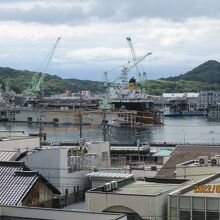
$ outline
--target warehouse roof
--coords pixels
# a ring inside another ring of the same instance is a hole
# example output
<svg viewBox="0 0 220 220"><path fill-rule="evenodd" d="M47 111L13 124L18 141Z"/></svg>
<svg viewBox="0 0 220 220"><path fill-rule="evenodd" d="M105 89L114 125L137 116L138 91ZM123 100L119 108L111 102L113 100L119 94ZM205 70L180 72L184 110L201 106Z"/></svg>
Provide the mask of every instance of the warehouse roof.
<svg viewBox="0 0 220 220"><path fill-rule="evenodd" d="M32 188L34 185L39 179L48 185L48 186L55 194L59 194L59 191L49 183L48 183L46 179L41 176L38 172L34 172L29 169L29 168L25 166L23 162L2 162L1 160L0 165L0 204L9 205L17 205L22 202L22 201L26 196Z"/></svg>

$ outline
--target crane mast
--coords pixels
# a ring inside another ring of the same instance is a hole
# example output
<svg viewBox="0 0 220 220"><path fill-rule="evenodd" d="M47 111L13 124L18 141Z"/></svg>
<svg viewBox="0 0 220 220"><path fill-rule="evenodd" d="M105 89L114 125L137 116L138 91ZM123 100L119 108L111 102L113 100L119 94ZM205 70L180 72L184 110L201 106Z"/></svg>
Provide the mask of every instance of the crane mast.
<svg viewBox="0 0 220 220"><path fill-rule="evenodd" d="M131 52L134 63L137 59L133 45L130 37L127 37L126 39L129 45ZM137 63L137 65L135 67L137 75L140 80L141 77L141 72L139 67Z"/></svg>

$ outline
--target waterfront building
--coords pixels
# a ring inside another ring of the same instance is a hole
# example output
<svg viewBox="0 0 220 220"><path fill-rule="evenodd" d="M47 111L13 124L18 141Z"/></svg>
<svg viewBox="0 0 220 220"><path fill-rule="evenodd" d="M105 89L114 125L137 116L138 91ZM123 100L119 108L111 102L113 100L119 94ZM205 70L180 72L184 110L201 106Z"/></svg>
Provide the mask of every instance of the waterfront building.
<svg viewBox="0 0 220 220"><path fill-rule="evenodd" d="M206 108L210 105L220 103L220 90L216 91L208 90L210 91L200 91L199 94L199 103L200 107Z"/></svg>
<svg viewBox="0 0 220 220"><path fill-rule="evenodd" d="M220 118L220 103L216 103L218 104L212 104L208 106L208 118L212 120L219 120Z"/></svg>
<svg viewBox="0 0 220 220"><path fill-rule="evenodd" d="M199 93L163 93L162 97L163 105L163 111L165 116L190 116L199 116L203 115L202 113L198 111L199 107L199 98L198 100Z"/></svg>

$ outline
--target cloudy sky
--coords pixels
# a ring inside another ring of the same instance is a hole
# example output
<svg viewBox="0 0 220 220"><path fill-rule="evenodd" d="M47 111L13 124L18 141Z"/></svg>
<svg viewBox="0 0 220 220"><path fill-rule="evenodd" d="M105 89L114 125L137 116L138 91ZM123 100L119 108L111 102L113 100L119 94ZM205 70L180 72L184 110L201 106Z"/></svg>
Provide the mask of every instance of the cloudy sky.
<svg viewBox="0 0 220 220"><path fill-rule="evenodd" d="M141 56L149 52L154 52L141 63L141 69L147 73L149 79L152 79L174 75L178 75L187 71L208 60L212 59L220 61L220 0L214 0L120 0L6 0L0 0L0 66L6 66L18 69L38 70L47 55L58 37L62 37L53 59L46 72L59 75L64 78L75 78L101 80L103 72L120 65L126 64L131 59L131 53L125 38L129 36L134 44L136 55ZM109 78L113 79L120 74L120 68L109 72Z"/></svg>

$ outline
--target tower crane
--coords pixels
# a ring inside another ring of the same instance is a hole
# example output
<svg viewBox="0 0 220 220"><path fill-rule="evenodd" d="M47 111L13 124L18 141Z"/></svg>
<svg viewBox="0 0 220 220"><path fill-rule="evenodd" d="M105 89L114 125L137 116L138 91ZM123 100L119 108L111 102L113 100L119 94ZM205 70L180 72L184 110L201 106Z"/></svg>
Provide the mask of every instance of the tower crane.
<svg viewBox="0 0 220 220"><path fill-rule="evenodd" d="M41 65L38 72L34 73L32 79L31 83L29 85L23 93L26 95L34 97L38 97L40 96L40 92L42 92L42 96L44 95L42 86L45 76L45 74L52 59L58 44L61 39L61 37L58 37L56 41L48 55L45 60ZM41 72L40 74L40 69L42 69Z"/></svg>

